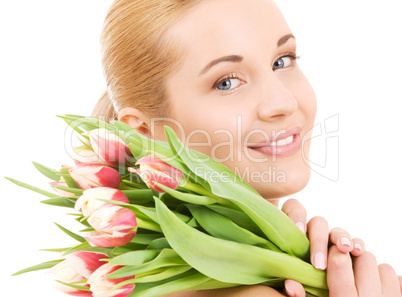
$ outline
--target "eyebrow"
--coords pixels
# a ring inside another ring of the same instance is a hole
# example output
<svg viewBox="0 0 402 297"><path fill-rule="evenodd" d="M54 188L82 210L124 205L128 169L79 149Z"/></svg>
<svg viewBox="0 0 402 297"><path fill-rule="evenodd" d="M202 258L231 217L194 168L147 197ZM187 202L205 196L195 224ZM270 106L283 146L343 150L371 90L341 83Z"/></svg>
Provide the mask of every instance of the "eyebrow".
<svg viewBox="0 0 402 297"><path fill-rule="evenodd" d="M288 34L282 37L278 40L277 45L279 47L286 43L290 38L294 38L295 39L294 35L292 34Z"/></svg>
<svg viewBox="0 0 402 297"><path fill-rule="evenodd" d="M207 64L201 71L199 75L202 75L215 65L222 62L232 62L237 63L241 62L244 58L244 57L237 55L228 55L230 56L225 56L214 60Z"/></svg>
<svg viewBox="0 0 402 297"><path fill-rule="evenodd" d="M240 63L244 58L243 56L237 55L230 55L228 56L221 57L219 58L214 60L209 63L203 68L199 74L200 75L204 74L205 73L211 68L217 64L218 64L222 62L227 62ZM287 34L279 39L277 43L278 48L279 47L286 43L290 38L296 38L291 34Z"/></svg>

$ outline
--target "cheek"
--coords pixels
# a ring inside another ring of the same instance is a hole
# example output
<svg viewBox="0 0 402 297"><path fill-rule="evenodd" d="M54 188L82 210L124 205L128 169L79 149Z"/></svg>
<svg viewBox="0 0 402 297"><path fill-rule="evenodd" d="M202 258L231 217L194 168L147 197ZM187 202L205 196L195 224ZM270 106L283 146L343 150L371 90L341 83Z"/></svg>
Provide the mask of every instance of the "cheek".
<svg viewBox="0 0 402 297"><path fill-rule="evenodd" d="M299 78L296 83L292 85L292 91L299 105L299 108L303 113L306 117L307 122L309 125L313 123L315 118L317 107L316 96L314 91L311 85L303 74L301 72L298 74Z"/></svg>
<svg viewBox="0 0 402 297"><path fill-rule="evenodd" d="M241 136L241 123L239 123L245 117L240 113L245 111L235 104L228 104L222 100L218 102L211 100L204 104L205 99L192 102L191 107L186 103L175 106L175 131L181 136L180 138L187 147L196 150L205 154L220 162L223 162L232 158L238 146L236 142L240 133Z"/></svg>
<svg viewBox="0 0 402 297"><path fill-rule="evenodd" d="M203 153L209 156L219 162L223 162L233 158L233 154L236 149L235 139L237 139L236 134L236 125L232 122L220 117L209 117L207 122L204 117L201 123L196 124L197 121L190 121L185 127L186 134L185 145L190 148ZM195 129L195 126L202 127Z"/></svg>

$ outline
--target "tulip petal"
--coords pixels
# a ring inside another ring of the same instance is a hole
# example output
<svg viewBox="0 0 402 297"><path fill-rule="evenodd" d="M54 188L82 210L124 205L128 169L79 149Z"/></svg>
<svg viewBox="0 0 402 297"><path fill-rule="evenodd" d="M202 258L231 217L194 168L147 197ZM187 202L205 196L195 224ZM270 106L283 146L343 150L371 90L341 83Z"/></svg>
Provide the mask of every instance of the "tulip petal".
<svg viewBox="0 0 402 297"><path fill-rule="evenodd" d="M101 247L113 247L126 245L128 243L133 239L136 233L136 231L133 231L125 233L115 232L114 231L112 235L108 234L102 234L99 232L90 232L90 235L84 237L92 246ZM100 235L95 235L95 234L99 234Z"/></svg>
<svg viewBox="0 0 402 297"><path fill-rule="evenodd" d="M83 195L78 198L75 204L75 208L77 211L82 210L84 216L90 216L96 211L100 208L104 206L114 206L113 204L102 201L102 199L106 200L121 201L119 202L129 203L128 199L122 191L113 188L103 187L89 189L84 191Z"/></svg>
<svg viewBox="0 0 402 297"><path fill-rule="evenodd" d="M155 186L155 182L163 185L169 188L174 189L178 187L182 180L182 172L179 170L162 161L161 159L151 154L140 159L135 163L140 165L140 170L132 169L129 171L139 174L140 176L148 186L150 188L158 192L164 192L161 188L156 185Z"/></svg>
<svg viewBox="0 0 402 297"><path fill-rule="evenodd" d="M101 160L112 166L117 167L124 167L127 162L132 156L131 152L122 139L115 134L103 128L95 129L89 132L90 142L92 147Z"/></svg>
<svg viewBox="0 0 402 297"><path fill-rule="evenodd" d="M65 260L51 269L51 272L56 275L56 276L59 281L55 283L54 287L60 291L69 295L76 296L92 296L90 291L80 290L76 288L69 286L69 284L80 282L85 280L86 278L81 275L74 270Z"/></svg>
<svg viewBox="0 0 402 297"><path fill-rule="evenodd" d="M115 231L122 232L126 232L130 231L137 226L136 218L134 213L130 210L120 206L115 205L108 207L101 207L96 211L89 217L88 222L96 231L110 234Z"/></svg>
<svg viewBox="0 0 402 297"><path fill-rule="evenodd" d="M81 189L89 189L99 187L109 187L117 189L120 185L120 175L118 171L110 167L100 164L95 163L87 164L80 163L76 165L76 166L69 170L71 177L77 184Z"/></svg>
<svg viewBox="0 0 402 297"><path fill-rule="evenodd" d="M89 278L91 274L101 266L105 264L106 262L100 260L104 259L108 259L107 255L103 253L95 252L81 251L77 251L66 256L66 262L72 269L85 278Z"/></svg>
<svg viewBox="0 0 402 297"><path fill-rule="evenodd" d="M87 148L77 147L79 148L74 148L74 151L68 154L76 163L97 163L102 162L98 156L95 152Z"/></svg>
<svg viewBox="0 0 402 297"><path fill-rule="evenodd" d="M134 290L135 284L127 284L114 290L112 290L116 285L124 281L134 279L134 276L119 278L111 279L113 278L106 278L106 276L117 270L121 268L122 266L107 263L94 272L88 280L94 297L125 297L129 295Z"/></svg>

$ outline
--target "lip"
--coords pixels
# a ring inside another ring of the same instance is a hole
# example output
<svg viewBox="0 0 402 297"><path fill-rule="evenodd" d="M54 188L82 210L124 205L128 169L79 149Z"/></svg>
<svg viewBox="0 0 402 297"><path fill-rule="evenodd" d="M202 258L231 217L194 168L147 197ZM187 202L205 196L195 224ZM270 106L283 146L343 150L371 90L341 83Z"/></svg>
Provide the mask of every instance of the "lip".
<svg viewBox="0 0 402 297"><path fill-rule="evenodd" d="M290 156L294 154L301 149L301 139L300 135L301 129L300 127L296 127L286 131L286 132L274 135L265 140L259 142L248 146L248 148L259 152L263 154L268 156L283 157ZM283 139L287 138L293 135L293 141L287 145L281 146L269 146L269 143Z"/></svg>

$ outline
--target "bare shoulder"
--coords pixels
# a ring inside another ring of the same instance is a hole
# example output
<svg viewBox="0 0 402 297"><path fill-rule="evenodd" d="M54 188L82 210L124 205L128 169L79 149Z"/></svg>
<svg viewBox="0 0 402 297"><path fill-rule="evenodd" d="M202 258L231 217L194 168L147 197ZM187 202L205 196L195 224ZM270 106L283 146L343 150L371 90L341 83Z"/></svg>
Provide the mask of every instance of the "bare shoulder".
<svg viewBox="0 0 402 297"><path fill-rule="evenodd" d="M185 291L168 294L161 297L246 297L250 296L255 297L284 297L284 295L273 289L266 286L258 285L253 286L242 286L233 288L219 289L211 290L189 291Z"/></svg>

